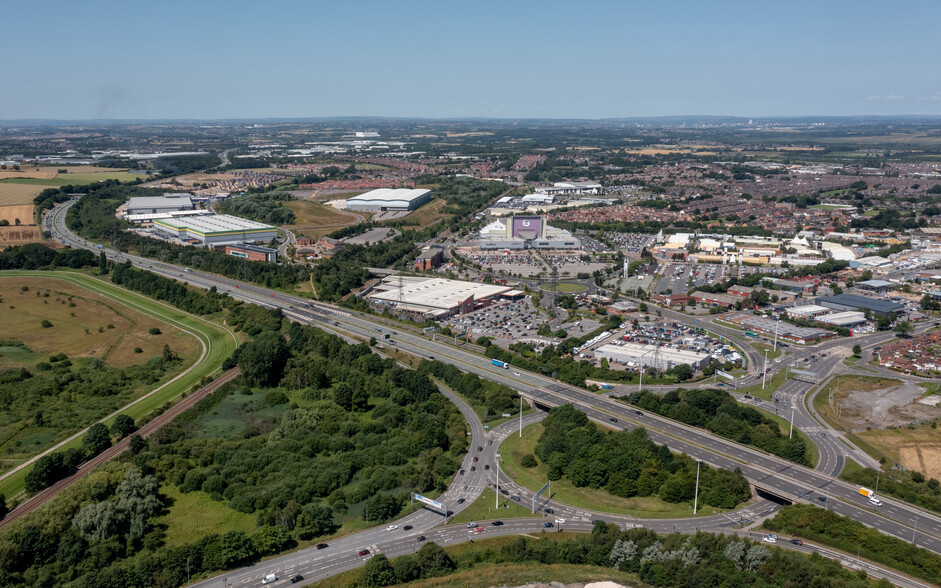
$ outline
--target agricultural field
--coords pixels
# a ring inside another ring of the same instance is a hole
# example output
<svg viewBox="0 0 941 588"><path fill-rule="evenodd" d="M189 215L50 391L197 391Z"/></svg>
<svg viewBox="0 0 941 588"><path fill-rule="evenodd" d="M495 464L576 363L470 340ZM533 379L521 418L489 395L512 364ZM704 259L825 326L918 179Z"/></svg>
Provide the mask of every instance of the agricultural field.
<svg viewBox="0 0 941 588"><path fill-rule="evenodd" d="M908 469L921 472L927 477L941 480L941 435L936 428L926 425L911 428L903 427L880 430L871 430L858 432L857 436L881 453L891 462L899 463Z"/></svg>
<svg viewBox="0 0 941 588"><path fill-rule="evenodd" d="M18 183L18 181L9 180L7 181L0 181L0 206L23 205L29 205L32 210L33 199L49 186L39 185L24 183ZM27 217L32 223L32 212Z"/></svg>
<svg viewBox="0 0 941 588"><path fill-rule="evenodd" d="M343 227L360 222L359 216L330 207L311 200L294 200L283 203L294 212L296 218L295 224L286 226L297 234L313 238L318 238Z"/></svg>
<svg viewBox="0 0 941 588"><path fill-rule="evenodd" d="M428 203L409 214L404 218L405 228L414 229L421 229L444 220L452 219L453 215L442 211L448 205L446 200L438 198L434 198Z"/></svg>

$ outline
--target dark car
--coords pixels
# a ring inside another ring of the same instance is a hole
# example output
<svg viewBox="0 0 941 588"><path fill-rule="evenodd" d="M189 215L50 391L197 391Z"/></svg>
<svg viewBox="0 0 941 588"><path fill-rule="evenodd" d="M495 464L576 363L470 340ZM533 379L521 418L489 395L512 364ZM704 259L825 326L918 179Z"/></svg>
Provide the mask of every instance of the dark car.
<svg viewBox="0 0 941 588"><path fill-rule="evenodd" d="M296 583L301 581L304 579L302 575L298 574L290 578L290 582L292 583Z"/></svg>
<svg viewBox="0 0 941 588"><path fill-rule="evenodd" d="M501 489L500 492L504 495L508 495L508 491L505 489Z"/></svg>
<svg viewBox="0 0 941 588"><path fill-rule="evenodd" d="M436 358L433 356L429 356L429 360L433 360Z"/></svg>
<svg viewBox="0 0 941 588"><path fill-rule="evenodd" d="M367 549L363 549L358 552L359 557L360 556L370 555L370 551Z"/></svg>
<svg viewBox="0 0 941 588"><path fill-rule="evenodd" d="M752 397L750 395L746 394L744 396L745 399L751 399Z"/></svg>
<svg viewBox="0 0 941 588"><path fill-rule="evenodd" d="M471 469L471 471L476 471L476 467L474 466L472 466Z"/></svg>
<svg viewBox="0 0 941 588"><path fill-rule="evenodd" d="M488 464L484 466L485 471L490 469L490 467Z"/></svg>
<svg viewBox="0 0 941 588"><path fill-rule="evenodd" d="M547 528L551 528L554 526L552 522L546 522L548 523L544 523L544 527Z"/></svg>
<svg viewBox="0 0 941 588"><path fill-rule="evenodd" d="M789 541L791 542L790 543L797 545L803 545L802 541L798 539L793 539Z"/></svg>
<svg viewBox="0 0 941 588"><path fill-rule="evenodd" d="M545 513L550 514L554 514L554 510L551 508L545 508L544 511Z"/></svg>
<svg viewBox="0 0 941 588"><path fill-rule="evenodd" d="M463 498L461 498L457 500L458 504L461 504L465 502L465 499Z"/></svg>
<svg viewBox="0 0 941 588"><path fill-rule="evenodd" d="M511 499L518 502L521 500L520 496L516 495L515 495L511 497Z"/></svg>
<svg viewBox="0 0 941 588"><path fill-rule="evenodd" d="M482 451L482 446L478 446L478 450L479 452Z"/></svg>
<svg viewBox="0 0 941 588"><path fill-rule="evenodd" d="M496 520L491 523L492 526L501 526L504 524L503 522L499 520Z"/></svg>
<svg viewBox="0 0 941 588"><path fill-rule="evenodd" d="M618 419L614 417L610 417L609 420L609 421L613 423L617 423L618 421Z"/></svg>
<svg viewBox="0 0 941 588"><path fill-rule="evenodd" d="M328 547L328 544L324 543L320 543L316 545L316 547L319 551Z"/></svg>
<svg viewBox="0 0 941 588"><path fill-rule="evenodd" d="M409 525L405 525L403 528L404 531L407 531L413 529L413 526Z"/></svg>
<svg viewBox="0 0 941 588"><path fill-rule="evenodd" d="M465 470L463 469L460 470L460 475L464 475L465 474Z"/></svg>
<svg viewBox="0 0 941 588"><path fill-rule="evenodd" d="M636 415L643 416L643 412L642 412L638 410L639 411L635 411Z"/></svg>
<svg viewBox="0 0 941 588"><path fill-rule="evenodd" d="M827 502L827 497L823 496L819 496L821 497L818 497L818 500L822 502Z"/></svg>
<svg viewBox="0 0 941 588"><path fill-rule="evenodd" d="M427 540L425 539L427 538L423 535L421 535L417 537L417 541L420 542Z"/></svg>

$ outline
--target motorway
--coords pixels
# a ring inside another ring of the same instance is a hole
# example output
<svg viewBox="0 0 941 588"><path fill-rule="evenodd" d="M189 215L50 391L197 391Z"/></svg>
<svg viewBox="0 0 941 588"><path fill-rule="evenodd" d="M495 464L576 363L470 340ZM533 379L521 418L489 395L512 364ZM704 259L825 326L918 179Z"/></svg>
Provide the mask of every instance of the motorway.
<svg viewBox="0 0 941 588"><path fill-rule="evenodd" d="M432 357L452 363L462 369L511 386L533 402L547 407L564 403L572 403L598 421L605 422L614 415L624 427L644 426L653 440L718 467L739 468L755 486L786 500L809 503L830 508L889 534L941 553L941 521L937 516L907 504L886 499L882 508L871 507L857 492L857 488L833 478L836 462L826 468L829 472L815 471L655 415L637 414L633 408L605 397L561 383L541 375L524 372L511 372L494 366L478 352L435 341L400 327L391 327L397 330L389 343L420 357ZM182 270L175 266L116 252L106 251L115 261L127 261L156 273L182 280L201 287L215 286L239 299L283 309L289 317L322 326L335 331L367 338L375 335L378 328L389 329L389 325L378 319L206 273ZM64 227L64 213L70 202L56 208L47 215L46 226L65 242L77 247L96 248L73 235ZM664 315L683 320L689 320L686 316L664 310ZM757 366L757 352L751 349L750 366ZM713 325L708 328L724 334L734 331ZM357 538L360 545L370 541ZM643 525L653 528L650 520Z"/></svg>

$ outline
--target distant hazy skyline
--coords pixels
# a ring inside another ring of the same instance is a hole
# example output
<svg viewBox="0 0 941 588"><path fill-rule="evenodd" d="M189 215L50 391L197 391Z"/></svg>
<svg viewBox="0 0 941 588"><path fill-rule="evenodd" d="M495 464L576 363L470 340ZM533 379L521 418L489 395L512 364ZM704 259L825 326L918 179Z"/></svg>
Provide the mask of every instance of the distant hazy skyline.
<svg viewBox="0 0 941 588"><path fill-rule="evenodd" d="M691 115L772 116L889 114L941 114L941 88L935 39L941 2L797 1L774 3L755 1L593 2L513 1L439 2L260 2L200 0L139 3L92 0L88 2L6 3L0 11L0 52L4 62L0 95L0 119L186 118L191 119L358 116L432 117L591 118Z"/></svg>

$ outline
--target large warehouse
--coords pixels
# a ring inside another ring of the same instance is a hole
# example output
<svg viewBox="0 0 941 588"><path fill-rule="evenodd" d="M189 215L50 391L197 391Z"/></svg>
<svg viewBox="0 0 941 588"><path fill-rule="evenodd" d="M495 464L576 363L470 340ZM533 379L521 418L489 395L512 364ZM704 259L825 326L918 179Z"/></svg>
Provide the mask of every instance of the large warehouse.
<svg viewBox="0 0 941 588"><path fill-rule="evenodd" d="M129 215L134 215L155 214L182 211L190 211L196 209L191 199L191 195L187 193L168 193L160 196L131 197L124 207L124 214Z"/></svg>
<svg viewBox="0 0 941 588"><path fill-rule="evenodd" d="M389 309L395 312L423 318L443 318L457 314L462 314L502 299L515 299L523 296L523 292L506 286L494 285L437 278L426 278L391 276L383 280L366 298L371 304Z"/></svg>
<svg viewBox="0 0 941 588"><path fill-rule="evenodd" d="M431 197L431 191L426 189L399 189L381 188L350 198L346 202L347 210L388 211L400 211L413 210L430 201Z"/></svg>
<svg viewBox="0 0 941 588"><path fill-rule="evenodd" d="M862 311L869 310L875 315L882 317L888 316L893 313L898 313L904 309L904 304L889 301L843 293L834 296L818 298L816 302L820 305L839 311Z"/></svg>
<svg viewBox="0 0 941 588"><path fill-rule="evenodd" d="M229 215L203 215L205 216L164 219L155 219L153 223L156 229L185 241L189 241L207 245L216 245L250 243L259 241L268 242L277 236L276 227L253 221Z"/></svg>
<svg viewBox="0 0 941 588"><path fill-rule="evenodd" d="M480 230L478 241L479 248L483 250L506 249L579 249L581 245L580 241L567 230L555 228L547 224L545 218L540 216L513 216L506 219L498 219L488 224Z"/></svg>
<svg viewBox="0 0 941 588"><path fill-rule="evenodd" d="M594 350L595 359L607 359L609 363L613 362L623 364L633 363L639 365L665 370L684 364L688 364L695 370L700 370L711 362L711 357L708 353L704 353L658 347L653 345L630 343L625 343L621 345L605 344Z"/></svg>

